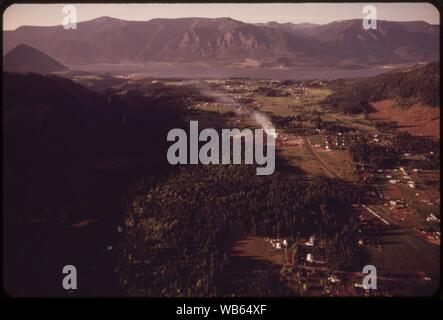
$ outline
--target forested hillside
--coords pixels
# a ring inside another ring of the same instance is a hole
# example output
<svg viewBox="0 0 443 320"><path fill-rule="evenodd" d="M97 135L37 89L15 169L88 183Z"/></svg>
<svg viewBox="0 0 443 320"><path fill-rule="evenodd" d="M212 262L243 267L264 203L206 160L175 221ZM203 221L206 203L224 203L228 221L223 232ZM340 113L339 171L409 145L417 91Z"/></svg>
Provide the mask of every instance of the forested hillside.
<svg viewBox="0 0 443 320"><path fill-rule="evenodd" d="M258 177L250 166L231 165L214 165L183 168L180 172L169 177L159 184L151 186L141 184L128 204L125 221L126 227L125 238L119 249L120 254L118 268L122 284L130 295L151 296L206 296L223 295L272 296L285 294L282 284L276 284L271 271L262 278L246 274L241 283L232 283L228 270L232 270L230 258L225 250L227 238L233 235L240 237L248 235L275 237L293 237L317 234L322 228L324 235L330 239L328 246L334 260L330 264L346 269L351 261L357 262L355 243L356 221L351 212L351 204L359 202L360 189L341 181L320 177L311 182L300 181L298 177L278 174L266 177ZM267 291L259 292L264 282Z"/></svg>
<svg viewBox="0 0 443 320"><path fill-rule="evenodd" d="M159 165L164 163L163 158L167 147L165 138L168 128L180 126L179 113L175 110L181 106L181 99L171 91L169 96L158 97L146 96L133 91L126 95L118 95L107 92L108 96L93 91L70 80L54 76L43 76L35 74L13 74L5 73L3 92L4 96L3 105L5 183L10 209L38 217L47 207L62 207L66 214L78 217L84 212L90 212L83 205L95 203L97 199L92 198L92 193L102 182L98 175L109 170L107 178L118 173L125 179L131 174L123 171L136 167L140 163L154 172ZM34 210L20 209L18 208L34 203ZM102 187L110 188L109 182Z"/></svg>
<svg viewBox="0 0 443 320"><path fill-rule="evenodd" d="M70 261L76 261L76 265L81 271L82 288L85 295L100 294L109 294L115 290L107 261L105 241L110 241L121 218L121 203L128 185L143 175L155 176L172 169L165 161L166 147L166 134L169 128L181 126L180 113L177 109L182 106L182 97L178 97L172 89L162 97L144 95L135 90L122 95L109 89L106 95L95 92L69 80L54 76L45 76L34 74L15 74L3 73L3 178L4 196L3 212L5 236L8 240L4 248L4 271L8 293L17 296L25 294L55 295L63 293L58 268Z"/></svg>
<svg viewBox="0 0 443 320"><path fill-rule="evenodd" d="M324 103L342 112L349 113L364 113L370 111L369 103L387 99L394 99L399 107L406 108L414 104L419 103L432 107L438 107L440 103L440 65L437 61L425 65L382 74L374 77L357 80L352 84L348 84L341 88L325 99Z"/></svg>

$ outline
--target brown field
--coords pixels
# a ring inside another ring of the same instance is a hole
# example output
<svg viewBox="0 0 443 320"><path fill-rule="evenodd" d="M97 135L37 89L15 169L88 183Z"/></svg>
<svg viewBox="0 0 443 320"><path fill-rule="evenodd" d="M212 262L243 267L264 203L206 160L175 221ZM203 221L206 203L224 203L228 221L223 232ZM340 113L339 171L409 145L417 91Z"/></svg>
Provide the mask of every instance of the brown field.
<svg viewBox="0 0 443 320"><path fill-rule="evenodd" d="M234 244L233 249L231 254L235 256L240 257L246 258L256 262L256 266L259 266L258 262L262 261L268 261L273 263L277 265L283 265L287 264L287 259L292 259L290 252L290 249L284 249L278 250L272 249L270 245L264 237L250 236L245 238L237 240Z"/></svg>
<svg viewBox="0 0 443 320"><path fill-rule="evenodd" d="M355 171L353 163L348 151L344 150L336 150L328 152L322 151L318 152L319 157L323 160L330 169L333 170L335 177L337 177L348 181L357 182L358 178Z"/></svg>
<svg viewBox="0 0 443 320"><path fill-rule="evenodd" d="M408 132L414 135L423 136L431 136L440 139L440 113L439 108L432 108L419 104L415 104L407 109L403 109L395 106L395 100L384 100L377 102L371 104L375 110L375 112L369 114L369 117L374 120L389 121L396 121L399 127L399 130Z"/></svg>

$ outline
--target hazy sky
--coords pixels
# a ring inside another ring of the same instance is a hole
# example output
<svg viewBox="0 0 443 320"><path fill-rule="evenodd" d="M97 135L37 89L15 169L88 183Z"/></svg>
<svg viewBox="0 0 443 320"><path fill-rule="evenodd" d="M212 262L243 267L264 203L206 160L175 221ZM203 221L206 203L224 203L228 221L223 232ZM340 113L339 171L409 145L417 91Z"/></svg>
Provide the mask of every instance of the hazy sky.
<svg viewBox="0 0 443 320"><path fill-rule="evenodd" d="M155 18L200 17L229 17L246 22L266 22L271 21L296 23L300 22L327 23L332 21L356 18L363 18L362 7L367 4L373 4L377 9L378 19L398 21L421 20L434 24L439 24L439 12L433 5L424 3L348 3L300 4L275 3L271 4L76 4L78 21L86 21L102 16L108 16L128 20L149 20ZM23 25L37 25L42 26L62 24L64 15L62 11L63 4L14 4L6 9L3 18L3 30L12 30Z"/></svg>

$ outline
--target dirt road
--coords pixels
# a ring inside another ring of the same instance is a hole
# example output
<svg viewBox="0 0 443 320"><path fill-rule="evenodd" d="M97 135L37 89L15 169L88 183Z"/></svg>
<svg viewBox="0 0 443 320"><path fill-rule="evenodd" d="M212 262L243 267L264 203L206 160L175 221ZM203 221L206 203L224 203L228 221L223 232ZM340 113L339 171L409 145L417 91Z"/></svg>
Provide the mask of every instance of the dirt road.
<svg viewBox="0 0 443 320"><path fill-rule="evenodd" d="M313 147L308 139L304 138L304 142L310 154L319 162L326 173L332 178L342 178L338 173L325 162L324 162Z"/></svg>

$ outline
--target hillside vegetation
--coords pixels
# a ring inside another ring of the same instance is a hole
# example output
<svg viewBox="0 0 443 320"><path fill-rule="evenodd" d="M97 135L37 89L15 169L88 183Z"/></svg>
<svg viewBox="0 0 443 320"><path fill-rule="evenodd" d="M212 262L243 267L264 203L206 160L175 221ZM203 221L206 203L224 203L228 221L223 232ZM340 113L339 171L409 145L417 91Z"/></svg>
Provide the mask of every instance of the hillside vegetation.
<svg viewBox="0 0 443 320"><path fill-rule="evenodd" d="M185 167L177 173L168 177L161 183L150 186L141 184L130 199L125 219L126 228L124 241L120 245L117 271L122 276L120 280L128 294L136 296L229 296L233 295L262 296L279 296L287 294L269 273L263 278L247 274L240 283L234 282L229 271L233 269L231 258L225 250L227 241L233 235L239 237L249 235L280 237L308 236L321 230L329 240L327 244L331 259L330 263L337 267L348 268L350 261L358 261L355 249L356 220L351 213L351 204L359 202L362 190L343 181L319 177L310 182L301 181L293 176L285 176L279 173L266 177L258 177L250 166L226 165ZM265 291L260 290L266 282Z"/></svg>
<svg viewBox="0 0 443 320"><path fill-rule="evenodd" d="M324 101L325 104L345 113L365 113L370 111L370 103L388 99L393 99L398 107L406 108L418 103L432 107L438 107L440 103L440 94L439 90L440 74L440 66L439 62L434 62L425 65L382 74L374 77L357 80L353 83L346 85L329 96Z"/></svg>

